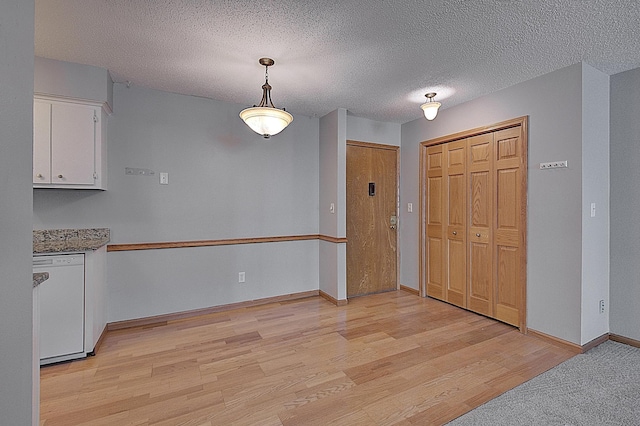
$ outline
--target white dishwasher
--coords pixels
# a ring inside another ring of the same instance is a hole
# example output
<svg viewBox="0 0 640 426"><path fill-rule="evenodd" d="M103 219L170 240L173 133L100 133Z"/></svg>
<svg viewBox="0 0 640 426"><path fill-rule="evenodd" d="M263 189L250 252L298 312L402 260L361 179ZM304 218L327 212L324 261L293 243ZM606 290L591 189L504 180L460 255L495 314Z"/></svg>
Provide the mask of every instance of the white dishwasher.
<svg viewBox="0 0 640 426"><path fill-rule="evenodd" d="M33 257L33 272L49 272L49 278L39 286L40 313L40 361L41 365L85 357L84 344L84 325L85 293L84 254L67 254L63 255L39 255Z"/></svg>

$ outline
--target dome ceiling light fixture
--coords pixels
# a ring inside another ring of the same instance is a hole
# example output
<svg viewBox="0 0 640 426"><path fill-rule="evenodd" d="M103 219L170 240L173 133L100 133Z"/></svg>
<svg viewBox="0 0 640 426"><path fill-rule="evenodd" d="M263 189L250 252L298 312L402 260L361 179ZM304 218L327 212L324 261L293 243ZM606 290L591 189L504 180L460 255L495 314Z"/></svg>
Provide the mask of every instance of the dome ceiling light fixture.
<svg viewBox="0 0 640 426"><path fill-rule="evenodd" d="M423 111L426 119L430 121L434 119L437 116L438 110L442 103L432 100L436 96L436 92L430 92L425 95L428 101L421 105Z"/></svg>
<svg viewBox="0 0 640 426"><path fill-rule="evenodd" d="M265 66L265 83L262 87L263 91L262 99L259 105L244 109L239 115L242 120L255 132L261 135L266 139L270 138L271 136L279 133L293 121L293 116L284 109L278 109L273 105L270 92L272 87L268 82L268 67L274 65L274 60L270 58L260 58L259 63Z"/></svg>

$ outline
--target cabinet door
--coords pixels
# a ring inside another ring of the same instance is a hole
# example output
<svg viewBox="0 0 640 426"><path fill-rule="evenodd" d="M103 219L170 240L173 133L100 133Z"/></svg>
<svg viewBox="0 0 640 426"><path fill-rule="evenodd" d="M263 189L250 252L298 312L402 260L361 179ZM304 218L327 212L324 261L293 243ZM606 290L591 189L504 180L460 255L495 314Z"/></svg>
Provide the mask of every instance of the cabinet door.
<svg viewBox="0 0 640 426"><path fill-rule="evenodd" d="M95 140L96 136L95 109L89 106L58 103L53 103L51 118L51 183L56 184L80 184L93 185L95 168Z"/></svg>
<svg viewBox="0 0 640 426"><path fill-rule="evenodd" d="M445 145L446 161L446 187L445 191L446 209L446 262L447 266L446 277L446 300L455 305L467 308L467 279L466 258L467 252L466 235L467 202L466 147L466 140L456 141Z"/></svg>
<svg viewBox="0 0 640 426"><path fill-rule="evenodd" d="M50 142L51 126L51 103L34 100L34 112L33 121L34 125L33 132L33 184L51 183L51 162Z"/></svg>

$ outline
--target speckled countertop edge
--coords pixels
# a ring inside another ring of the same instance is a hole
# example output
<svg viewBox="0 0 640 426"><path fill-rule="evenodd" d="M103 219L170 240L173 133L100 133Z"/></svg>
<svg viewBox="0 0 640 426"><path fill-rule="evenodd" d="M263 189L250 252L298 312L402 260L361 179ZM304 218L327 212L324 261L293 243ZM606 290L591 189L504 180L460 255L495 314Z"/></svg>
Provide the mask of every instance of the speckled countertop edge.
<svg viewBox="0 0 640 426"><path fill-rule="evenodd" d="M49 278L49 273L47 272L36 272L38 273L33 273L33 287L35 287L39 285L45 281Z"/></svg>
<svg viewBox="0 0 640 426"><path fill-rule="evenodd" d="M107 244L110 240L110 232L109 228L88 228L84 229L60 229L38 230L33 231L33 254L50 253L77 252L95 250Z"/></svg>

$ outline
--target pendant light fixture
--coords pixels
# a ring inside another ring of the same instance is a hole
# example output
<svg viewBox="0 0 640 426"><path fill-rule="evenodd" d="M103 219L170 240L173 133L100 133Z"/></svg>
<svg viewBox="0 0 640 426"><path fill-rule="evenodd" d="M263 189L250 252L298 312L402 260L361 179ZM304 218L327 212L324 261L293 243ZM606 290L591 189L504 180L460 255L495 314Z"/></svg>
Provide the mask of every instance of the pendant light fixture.
<svg viewBox="0 0 640 426"><path fill-rule="evenodd" d="M274 65L274 60L270 58L260 58L259 63L265 67L265 83L262 87L263 91L262 99L259 105L244 109L239 115L242 120L255 132L261 135L266 139L280 132L290 124L293 120L293 116L283 109L279 109L274 106L272 102L270 92L272 87L268 82L268 67Z"/></svg>
<svg viewBox="0 0 640 426"><path fill-rule="evenodd" d="M433 100L436 95L433 91L425 95L428 101L421 105L423 111L426 119L430 121L434 119L437 116L438 110L441 105L442 104Z"/></svg>

